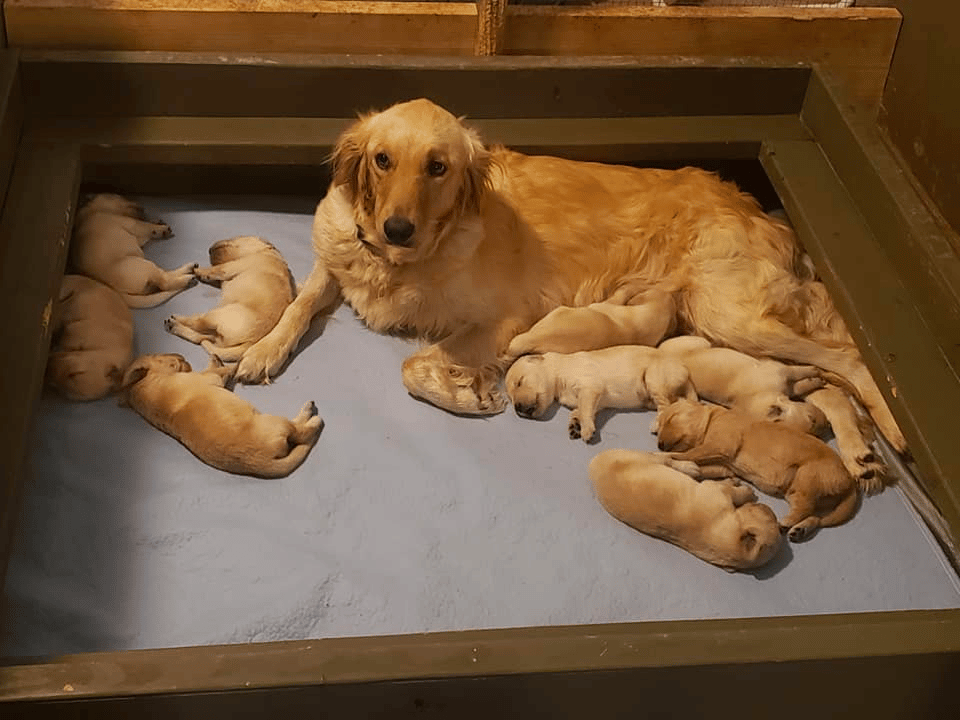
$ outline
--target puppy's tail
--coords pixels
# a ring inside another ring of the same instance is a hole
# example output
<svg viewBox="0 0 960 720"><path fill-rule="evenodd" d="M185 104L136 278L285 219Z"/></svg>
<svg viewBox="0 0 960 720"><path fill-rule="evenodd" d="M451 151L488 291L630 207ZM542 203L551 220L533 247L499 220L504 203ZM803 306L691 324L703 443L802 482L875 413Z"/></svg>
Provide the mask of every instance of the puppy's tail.
<svg viewBox="0 0 960 720"><path fill-rule="evenodd" d="M820 518L820 526L825 527L831 527L841 525L850 519L855 513L858 507L860 496L855 485L849 491L831 511Z"/></svg>

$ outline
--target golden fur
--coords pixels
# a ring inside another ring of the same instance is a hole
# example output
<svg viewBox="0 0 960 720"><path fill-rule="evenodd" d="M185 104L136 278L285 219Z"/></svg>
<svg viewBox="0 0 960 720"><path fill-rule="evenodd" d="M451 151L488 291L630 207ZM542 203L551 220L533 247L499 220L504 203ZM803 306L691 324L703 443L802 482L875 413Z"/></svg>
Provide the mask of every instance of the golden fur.
<svg viewBox="0 0 960 720"><path fill-rule="evenodd" d="M453 412L477 414L500 412L506 403L499 383L510 340L558 306L581 306L607 301L641 307L649 293L676 312L667 324L741 351L821 367L845 379L858 393L893 445L903 451L906 444L822 284L813 277L790 227L764 214L754 199L710 173L694 168L675 170L647 169L524 155L501 147L488 148L456 116L422 98L362 117L342 134L333 152L334 180L317 209L313 229L316 266L274 330L244 353L236 376L243 382L264 381L279 370L317 312L331 307L341 294L373 330L405 330L433 342L403 363L403 381L412 394Z"/></svg>
<svg viewBox="0 0 960 720"><path fill-rule="evenodd" d="M757 568L769 562L783 543L775 515L769 507L760 503L751 489L730 479L698 482L688 475L697 471L696 465L675 460L663 455L616 449L599 453L590 463L589 474L600 502L609 513L619 520L642 532L675 544L704 560L728 570Z"/></svg>
<svg viewBox="0 0 960 720"><path fill-rule="evenodd" d="M227 472L266 478L279 478L288 475L302 463L317 440L323 425L313 402L308 402L294 420L260 413L248 402L226 389L223 382L230 372L211 357L211 366L203 373L193 372L189 363L180 354L143 355L131 364L123 379L129 405L153 426L177 439L204 463Z"/></svg>
<svg viewBox="0 0 960 720"><path fill-rule="evenodd" d="M674 460L691 461L700 465L700 476L709 478L739 476L768 494L787 498L791 511L779 522L794 542L806 539L820 526L829 527L845 523L856 511L859 499L858 487L837 455L821 440L786 425L756 420L735 410L681 400L659 412L658 444L661 450L671 451Z"/></svg>
<svg viewBox="0 0 960 720"><path fill-rule="evenodd" d="M172 233L166 224L143 220L143 210L133 202L114 194L93 195L77 212L69 254L71 265L77 272L100 281L118 291L129 306L139 308L156 306L196 283L193 273L197 263L190 263L166 272L144 257L142 246L151 239L171 237Z"/></svg>
<svg viewBox="0 0 960 720"><path fill-rule="evenodd" d="M132 360L133 326L130 309L119 295L111 288L87 277L67 274L62 279L58 301L52 313L51 330L51 346L46 369L46 383L67 399L87 401L101 398L118 389L124 372Z"/></svg>
<svg viewBox="0 0 960 720"><path fill-rule="evenodd" d="M210 353L225 361L238 361L245 350L274 327L295 293L292 277L284 259L273 245L258 237L242 236L218 241L209 248L211 266L197 269L194 274L201 282L221 285L221 298L217 307L205 313L189 316L172 315L164 322L167 330L187 340L201 345Z"/></svg>

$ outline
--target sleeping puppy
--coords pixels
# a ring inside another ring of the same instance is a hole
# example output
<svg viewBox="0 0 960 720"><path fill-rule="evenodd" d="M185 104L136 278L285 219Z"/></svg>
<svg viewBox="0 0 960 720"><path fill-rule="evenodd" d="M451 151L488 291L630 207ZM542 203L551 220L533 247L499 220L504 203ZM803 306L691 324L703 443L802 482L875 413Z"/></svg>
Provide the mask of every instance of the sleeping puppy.
<svg viewBox="0 0 960 720"><path fill-rule="evenodd" d="M67 399L86 401L102 398L119 388L123 374L132 359L133 327L130 310L123 300L114 290L92 279L78 275L65 275L61 283L59 298L52 314L51 327L52 341L46 369L46 383Z"/></svg>
<svg viewBox="0 0 960 720"><path fill-rule="evenodd" d="M172 315L164 323L168 331L191 342L200 344L210 353L225 361L238 361L246 349L272 329L295 294L294 282L287 265L280 253L273 245L258 237L243 236L219 241L209 248L211 267L197 269L194 274L202 282L220 285L222 292L219 306L205 313L189 316Z"/></svg>
<svg viewBox="0 0 960 720"><path fill-rule="evenodd" d="M671 451L673 459L696 462L700 467L700 476L706 478L739 476L766 493L787 499L791 510L780 522L791 541L798 542L807 538L819 527L835 526L847 521L855 513L859 498L858 487L837 455L823 441L786 425L754 420L738 411L682 400L660 411L658 443L661 450Z"/></svg>
<svg viewBox="0 0 960 720"><path fill-rule="evenodd" d="M124 377L123 386L127 393L127 402L152 425L178 440L203 462L226 472L265 478L279 478L288 475L302 463L315 443L323 426L313 402L308 402L294 420L260 413L249 403L223 387L229 371L212 358L210 367L202 373L191 372L191 365L179 354L144 355L133 362Z"/></svg>
<svg viewBox="0 0 960 720"><path fill-rule="evenodd" d="M170 237L172 233L166 224L144 221L142 209L134 203L118 195L100 194L94 196L77 211L74 231L69 253L71 266L78 272L100 281L118 291L129 306L139 308L156 306L196 283L193 273L197 263L191 263L170 271L163 270L144 257L142 247L149 239Z"/></svg>
<svg viewBox="0 0 960 720"><path fill-rule="evenodd" d="M612 516L638 530L676 545L706 561L730 571L761 567L775 556L782 542L775 514L768 506L759 503L753 490L730 479L698 482L689 475L698 471L695 465L658 454L616 449L599 453L590 463L589 474L599 501Z"/></svg>
<svg viewBox="0 0 960 720"><path fill-rule="evenodd" d="M600 350L568 354L550 353L520 357L509 369L506 376L506 390L518 414L524 417L541 418L555 400L572 409L568 425L571 438L581 438L587 443L594 437L596 413L602 408L647 409L664 406L681 397L697 399L683 365L659 359L657 349L643 346L619 346Z"/></svg>
<svg viewBox="0 0 960 720"><path fill-rule="evenodd" d="M788 365L772 359L758 359L732 349L712 346L704 337L682 336L666 340L659 345L660 352L674 358L685 366L699 397L722 406L739 410L755 418L781 422L809 433L820 433L826 428L826 419L821 411L811 405L793 400L825 386L825 382L816 368L812 366Z"/></svg>

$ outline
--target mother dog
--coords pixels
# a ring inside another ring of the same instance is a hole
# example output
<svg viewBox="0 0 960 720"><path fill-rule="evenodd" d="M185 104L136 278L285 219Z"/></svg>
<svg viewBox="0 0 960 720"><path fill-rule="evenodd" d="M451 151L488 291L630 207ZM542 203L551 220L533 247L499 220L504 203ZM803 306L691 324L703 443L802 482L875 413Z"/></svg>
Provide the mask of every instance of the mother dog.
<svg viewBox="0 0 960 720"><path fill-rule="evenodd" d="M421 98L363 116L340 136L333 154L333 182L316 211L313 227L315 265L298 295L273 331L246 351L236 373L241 382L264 381L277 374L316 314L332 307L342 295L372 330L409 332L434 342L403 362L403 380L411 394L453 412L471 414L499 413L506 405L500 382L508 342L557 306L584 306L599 301L637 308L638 315L659 324L652 334L690 333L747 353L817 366L837 375L855 390L889 440L901 451L906 444L822 284L816 280L790 228L766 215L752 198L706 171L643 169L523 155L501 147L488 148L451 113Z"/></svg>

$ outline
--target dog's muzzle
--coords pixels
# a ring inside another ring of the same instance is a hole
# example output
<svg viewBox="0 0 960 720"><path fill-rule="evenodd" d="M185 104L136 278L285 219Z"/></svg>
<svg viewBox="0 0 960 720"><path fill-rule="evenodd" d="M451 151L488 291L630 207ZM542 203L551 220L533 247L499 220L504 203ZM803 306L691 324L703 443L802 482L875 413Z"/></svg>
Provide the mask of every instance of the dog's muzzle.
<svg viewBox="0 0 960 720"><path fill-rule="evenodd" d="M412 238L415 228L414 224L407 219L396 215L392 215L384 222L383 229L387 242L392 245L400 247L410 247Z"/></svg>
<svg viewBox="0 0 960 720"><path fill-rule="evenodd" d="M517 415L527 418L533 418L537 409L535 404L516 403L514 406Z"/></svg>

